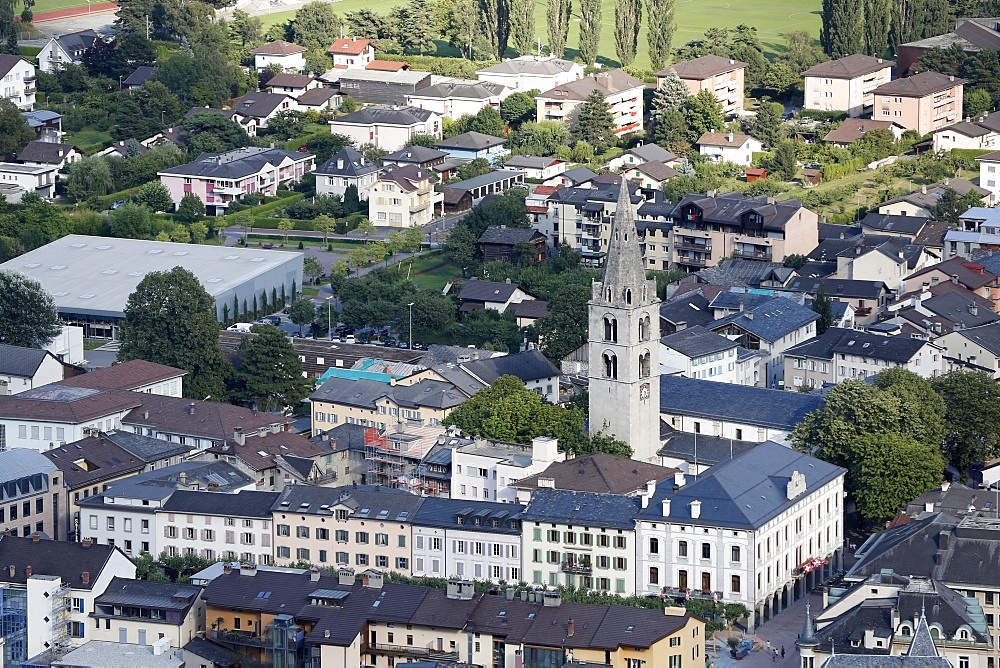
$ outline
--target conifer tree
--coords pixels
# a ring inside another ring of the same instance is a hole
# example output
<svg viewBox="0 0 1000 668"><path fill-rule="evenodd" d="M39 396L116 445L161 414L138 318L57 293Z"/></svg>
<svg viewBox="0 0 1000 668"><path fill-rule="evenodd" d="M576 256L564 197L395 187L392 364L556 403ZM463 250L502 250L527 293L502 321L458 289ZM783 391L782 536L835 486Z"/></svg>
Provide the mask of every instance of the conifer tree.
<svg viewBox="0 0 1000 668"><path fill-rule="evenodd" d="M535 33L534 0L510 0L510 32L514 48L518 55L526 55L532 53L535 45L534 40Z"/></svg>
<svg viewBox="0 0 1000 668"><path fill-rule="evenodd" d="M853 54L865 52L865 37L864 25L865 21L863 0L823 0L822 7L822 19L821 42L824 50L831 58L836 59Z"/></svg>
<svg viewBox="0 0 1000 668"><path fill-rule="evenodd" d="M654 71L660 70L665 64L670 51L672 40L676 27L674 16L675 0L646 0L647 32L648 50L651 66Z"/></svg>
<svg viewBox="0 0 1000 668"><path fill-rule="evenodd" d="M585 141L594 147L595 152L602 152L615 141L614 131L614 119L607 105L606 99L599 89L595 89L588 96L581 106L571 132L572 137L578 141Z"/></svg>

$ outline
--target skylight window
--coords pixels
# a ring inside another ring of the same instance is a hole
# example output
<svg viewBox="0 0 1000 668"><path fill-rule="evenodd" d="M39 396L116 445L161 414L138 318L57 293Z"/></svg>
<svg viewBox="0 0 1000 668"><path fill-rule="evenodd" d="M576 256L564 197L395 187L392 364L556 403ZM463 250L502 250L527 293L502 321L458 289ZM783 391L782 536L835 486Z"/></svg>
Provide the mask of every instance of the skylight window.
<svg viewBox="0 0 1000 668"><path fill-rule="evenodd" d="M71 247L76 248L82 248L86 246L86 244L81 242L77 243L71 244Z"/></svg>
<svg viewBox="0 0 1000 668"><path fill-rule="evenodd" d="M227 260L235 260L239 258L239 255L229 255L224 257Z"/></svg>
<svg viewBox="0 0 1000 668"><path fill-rule="evenodd" d="M36 268L41 265L38 264L40 263L28 263L24 264L24 267L29 268Z"/></svg>
<svg viewBox="0 0 1000 668"><path fill-rule="evenodd" d="M51 266L51 269L56 270L61 270L66 268L66 266L64 265L55 265Z"/></svg>
<svg viewBox="0 0 1000 668"><path fill-rule="evenodd" d="M261 257L254 257L250 259L251 262L255 262L256 263L264 261L265 258Z"/></svg>
<svg viewBox="0 0 1000 668"><path fill-rule="evenodd" d="M97 249L102 250L106 250L111 248L111 246L107 244L103 244L95 247Z"/></svg>
<svg viewBox="0 0 1000 668"><path fill-rule="evenodd" d="M119 270L115 269L107 269L102 272L102 274L108 275L112 275L117 274Z"/></svg>
<svg viewBox="0 0 1000 668"><path fill-rule="evenodd" d="M86 293L81 295L80 296L81 299L90 299L96 296L90 293Z"/></svg>
<svg viewBox="0 0 1000 668"><path fill-rule="evenodd" d="M135 277L139 277L143 275L143 273L138 271L132 271L127 275Z"/></svg>
<svg viewBox="0 0 1000 668"><path fill-rule="evenodd" d="M147 251L148 254L159 254L163 252L162 249L152 249Z"/></svg>

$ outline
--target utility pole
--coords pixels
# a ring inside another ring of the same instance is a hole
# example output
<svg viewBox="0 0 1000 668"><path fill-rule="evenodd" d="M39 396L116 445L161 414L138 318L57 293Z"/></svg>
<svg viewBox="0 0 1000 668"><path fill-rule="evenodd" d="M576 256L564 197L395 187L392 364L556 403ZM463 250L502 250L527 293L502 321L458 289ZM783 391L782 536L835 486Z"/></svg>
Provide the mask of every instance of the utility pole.
<svg viewBox="0 0 1000 668"><path fill-rule="evenodd" d="M149 40L150 26L149 17L148 13L145 17L146 37L147 40Z"/></svg>

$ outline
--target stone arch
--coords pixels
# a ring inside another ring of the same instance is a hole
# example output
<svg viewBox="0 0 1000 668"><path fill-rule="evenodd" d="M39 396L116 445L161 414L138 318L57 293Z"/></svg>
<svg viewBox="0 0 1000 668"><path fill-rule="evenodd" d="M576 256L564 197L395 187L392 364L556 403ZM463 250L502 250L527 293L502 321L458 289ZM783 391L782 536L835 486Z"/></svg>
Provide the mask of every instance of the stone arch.
<svg viewBox="0 0 1000 668"><path fill-rule="evenodd" d="M602 374L604 378L617 379L617 374L618 368L617 361L617 357L613 351L605 351L602 355Z"/></svg>
<svg viewBox="0 0 1000 668"><path fill-rule="evenodd" d="M639 320L638 331L640 341L648 341L651 335L650 328L651 323L650 318L647 312L641 316Z"/></svg>
<svg viewBox="0 0 1000 668"><path fill-rule="evenodd" d="M604 336L603 340L610 342L617 342L618 339L617 334L617 320L613 315L608 314L603 317Z"/></svg>
<svg viewBox="0 0 1000 668"><path fill-rule="evenodd" d="M640 353L639 360L639 374L640 378L645 378L651 376L651 355L648 350L644 350Z"/></svg>

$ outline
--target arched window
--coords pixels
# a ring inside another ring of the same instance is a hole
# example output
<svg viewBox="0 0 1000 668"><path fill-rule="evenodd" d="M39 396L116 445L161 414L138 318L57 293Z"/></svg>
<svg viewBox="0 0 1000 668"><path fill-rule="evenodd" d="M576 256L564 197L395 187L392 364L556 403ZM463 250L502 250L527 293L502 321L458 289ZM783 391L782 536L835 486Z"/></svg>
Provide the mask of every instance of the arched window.
<svg viewBox="0 0 1000 668"><path fill-rule="evenodd" d="M606 290L606 297L605 297L607 302L611 302L613 299L612 287L608 287Z"/></svg>
<svg viewBox="0 0 1000 668"><path fill-rule="evenodd" d="M959 632L959 639L964 640L968 640L969 638L969 634L967 630L962 628Z"/></svg>
<svg viewBox="0 0 1000 668"><path fill-rule="evenodd" d="M731 562L741 562L741 548L738 546L732 546L731 551Z"/></svg>
<svg viewBox="0 0 1000 668"><path fill-rule="evenodd" d="M603 355L603 376L606 378L617 379L617 358L615 354L610 352L605 352Z"/></svg>
<svg viewBox="0 0 1000 668"><path fill-rule="evenodd" d="M911 634L911 630L909 626L904 624L900 628L900 635L905 636L910 636Z"/></svg>
<svg viewBox="0 0 1000 668"><path fill-rule="evenodd" d="M639 323L639 341L648 341L650 337L650 318L648 314L640 318Z"/></svg>
<svg viewBox="0 0 1000 668"><path fill-rule="evenodd" d="M641 354L639 358L639 375L644 378L650 376L651 371L650 369L651 357L648 351Z"/></svg>
<svg viewBox="0 0 1000 668"><path fill-rule="evenodd" d="M611 316L605 316L603 321L604 323L604 341L617 342L617 320Z"/></svg>

